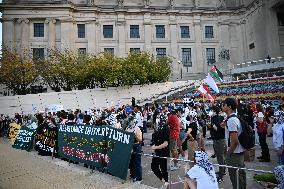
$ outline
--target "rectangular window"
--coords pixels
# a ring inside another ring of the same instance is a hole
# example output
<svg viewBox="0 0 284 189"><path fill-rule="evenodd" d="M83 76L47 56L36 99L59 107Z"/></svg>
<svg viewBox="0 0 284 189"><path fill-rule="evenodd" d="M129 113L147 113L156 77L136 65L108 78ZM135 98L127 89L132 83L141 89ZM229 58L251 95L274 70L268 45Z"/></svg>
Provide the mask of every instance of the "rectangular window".
<svg viewBox="0 0 284 189"><path fill-rule="evenodd" d="M113 38L113 25L103 25L103 34L104 38Z"/></svg>
<svg viewBox="0 0 284 189"><path fill-rule="evenodd" d="M139 29L139 25L130 25L130 38L140 38Z"/></svg>
<svg viewBox="0 0 284 189"><path fill-rule="evenodd" d="M191 48L182 48L182 61L183 65L188 67L192 67L191 54Z"/></svg>
<svg viewBox="0 0 284 189"><path fill-rule="evenodd" d="M207 61L208 65L214 64L216 62L215 59L215 48L206 48L206 53Z"/></svg>
<svg viewBox="0 0 284 189"><path fill-rule="evenodd" d="M140 51L141 53L140 48L130 48L130 52L133 53L140 53Z"/></svg>
<svg viewBox="0 0 284 189"><path fill-rule="evenodd" d="M110 54L114 55L114 48L104 48L104 52L106 53L110 53Z"/></svg>
<svg viewBox="0 0 284 189"><path fill-rule="evenodd" d="M78 51L78 53L82 55L86 55L87 51L86 48L79 48Z"/></svg>
<svg viewBox="0 0 284 189"><path fill-rule="evenodd" d="M85 38L85 24L77 24L78 34L78 38Z"/></svg>
<svg viewBox="0 0 284 189"><path fill-rule="evenodd" d="M214 38L213 26L205 26L205 38Z"/></svg>
<svg viewBox="0 0 284 189"><path fill-rule="evenodd" d="M251 49L255 48L255 44L254 43L250 43L252 44L249 44L249 49Z"/></svg>
<svg viewBox="0 0 284 189"><path fill-rule="evenodd" d="M156 48L156 58L162 58L166 57L166 48Z"/></svg>
<svg viewBox="0 0 284 189"><path fill-rule="evenodd" d="M165 38L165 26L163 25L156 25L156 38Z"/></svg>
<svg viewBox="0 0 284 189"><path fill-rule="evenodd" d="M44 37L44 23L34 23L34 37Z"/></svg>
<svg viewBox="0 0 284 189"><path fill-rule="evenodd" d="M181 34L181 38L190 38L190 35L189 26L180 26Z"/></svg>
<svg viewBox="0 0 284 189"><path fill-rule="evenodd" d="M44 48L34 48L32 49L33 51L33 60L44 60Z"/></svg>

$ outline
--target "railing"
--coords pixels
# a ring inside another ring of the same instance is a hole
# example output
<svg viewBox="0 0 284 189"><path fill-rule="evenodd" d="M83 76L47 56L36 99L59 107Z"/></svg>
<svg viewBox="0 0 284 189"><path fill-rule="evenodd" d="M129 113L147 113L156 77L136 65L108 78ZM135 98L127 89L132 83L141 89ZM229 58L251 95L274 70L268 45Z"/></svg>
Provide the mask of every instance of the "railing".
<svg viewBox="0 0 284 189"><path fill-rule="evenodd" d="M256 172L263 173L269 173L273 174L273 172L271 171L260 170L247 168L236 167L225 165L216 164L212 164L213 166L218 167L223 167L232 169L236 169L237 175L236 173L237 181L237 188L239 188L239 172L240 170ZM189 160L180 159L167 157L160 157L155 155L143 153L136 153L146 157L157 157L165 159L170 160L167 166L169 167L170 166L172 161L181 161L187 163L194 163L193 161ZM178 184L180 183L184 183L182 182L184 181L172 182L172 171L169 171L169 189L174 188L176 188L172 186Z"/></svg>
<svg viewBox="0 0 284 189"><path fill-rule="evenodd" d="M257 60L245 62L239 64L233 65L233 69L238 68L242 68L251 66L255 65L270 64L268 63L280 62L282 58L283 57L275 57L277 58L273 58L261 60Z"/></svg>

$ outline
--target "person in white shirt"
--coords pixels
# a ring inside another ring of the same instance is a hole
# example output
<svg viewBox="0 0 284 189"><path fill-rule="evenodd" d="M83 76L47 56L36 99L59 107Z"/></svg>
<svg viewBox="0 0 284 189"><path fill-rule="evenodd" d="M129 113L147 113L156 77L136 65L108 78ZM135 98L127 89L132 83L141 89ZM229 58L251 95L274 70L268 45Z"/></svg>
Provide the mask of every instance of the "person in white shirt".
<svg viewBox="0 0 284 189"><path fill-rule="evenodd" d="M283 165L284 163L284 142L283 138L284 132L284 104L283 104L281 105L280 106L280 111L279 111L276 113L275 114L276 120L275 118L275 123L272 129L273 131L273 142L275 150L277 153L278 159L278 163L279 165Z"/></svg>
<svg viewBox="0 0 284 189"><path fill-rule="evenodd" d="M228 138L228 146L226 162L227 165L235 167L245 167L244 160L244 153L245 149L243 147L239 142L238 137L241 134L242 130L241 123L238 117L236 116L237 102L234 98L227 98L223 101L222 106L222 110L227 114L226 129L227 134ZM237 187L237 175L236 169L229 168L228 170L233 189L246 189L246 174L244 170L239 170L239 187ZM222 123L221 125L225 124L226 123Z"/></svg>
<svg viewBox="0 0 284 189"><path fill-rule="evenodd" d="M195 165L186 173L184 183L184 189L218 189L218 184L214 168L212 164L209 160L207 153L203 151L195 151L194 155L194 159Z"/></svg>

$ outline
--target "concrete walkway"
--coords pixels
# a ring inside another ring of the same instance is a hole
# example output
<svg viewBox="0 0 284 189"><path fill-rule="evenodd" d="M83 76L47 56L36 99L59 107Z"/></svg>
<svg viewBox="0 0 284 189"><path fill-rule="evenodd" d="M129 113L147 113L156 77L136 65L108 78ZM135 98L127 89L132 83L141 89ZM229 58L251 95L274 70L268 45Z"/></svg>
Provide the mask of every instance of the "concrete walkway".
<svg viewBox="0 0 284 189"><path fill-rule="evenodd" d="M118 178L95 171L92 174L90 169L85 168L81 165L67 164L69 163L58 159L51 159L51 157L45 157L37 155L36 151L28 152L12 148L6 139L0 138L0 189L74 189L139 189L149 189L153 188L143 185L136 185L129 181L124 182Z"/></svg>
<svg viewBox="0 0 284 189"><path fill-rule="evenodd" d="M125 181L115 177L96 171L92 174L90 169L84 168L82 164L76 165L72 164L68 165L68 162L59 159L43 156L39 156L36 151L27 152L22 150L14 149L7 141L7 139L0 138L0 189L40 189L58 189L109 189L148 189L159 188L162 184L151 170L151 157L142 156L143 183L139 185L135 184L129 180ZM276 154L272 149L272 139L270 136L267 140L271 156L271 162L267 163L256 160L249 162L245 162L247 168L262 170L272 171L277 164L276 161ZM172 185L171 189L183 189L183 184L182 183L185 172L185 163L180 162L182 167L178 170L171 172L171 181L176 184ZM259 173L248 171L247 174L247 189L261 189L265 188L264 186L253 179L254 175ZM149 146L152 132L150 129L147 134L144 135L146 144L143 148L143 153L151 154L152 152ZM228 174L227 174L224 181L219 186L220 189L231 189L232 187ZM213 154L212 140L206 140L206 150L209 155ZM260 155L260 146L255 146L256 157ZM210 158L211 163L217 163L215 159ZM214 170L218 170L217 166Z"/></svg>

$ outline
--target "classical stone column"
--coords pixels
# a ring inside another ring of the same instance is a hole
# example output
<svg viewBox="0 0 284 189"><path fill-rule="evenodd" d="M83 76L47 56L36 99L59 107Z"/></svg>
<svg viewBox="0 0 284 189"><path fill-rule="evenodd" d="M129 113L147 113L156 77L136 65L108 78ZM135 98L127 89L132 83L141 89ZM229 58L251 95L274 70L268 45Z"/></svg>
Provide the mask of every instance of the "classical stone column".
<svg viewBox="0 0 284 189"><path fill-rule="evenodd" d="M45 22L48 26L48 48L50 49L54 49L56 45L56 28L55 23L56 25L56 19L48 18L50 19L46 19Z"/></svg>
<svg viewBox="0 0 284 189"><path fill-rule="evenodd" d="M73 20L62 20L61 25L61 50L66 49L75 50L75 46L74 29L74 25L72 21Z"/></svg>
<svg viewBox="0 0 284 189"><path fill-rule="evenodd" d="M171 50L171 55L174 59L173 66L173 78L180 78L181 76L182 64L180 65L178 65L179 58L178 54L177 37L177 26L176 19L175 15L170 15L170 23L169 21L170 28L170 39L171 43L170 45L171 49L166 49L169 51Z"/></svg>
<svg viewBox="0 0 284 189"><path fill-rule="evenodd" d="M29 33L30 35L29 28L29 20L27 19L23 19L21 23L22 27L21 38L22 39L21 44L21 49L22 53L25 53L25 51L28 51L29 47L29 42L28 44L29 38Z"/></svg>
<svg viewBox="0 0 284 189"><path fill-rule="evenodd" d="M86 24L86 35L88 43L88 53L96 53L96 41L98 41L97 37L98 35L99 34L95 32L96 28L96 24L95 21L92 21Z"/></svg>
<svg viewBox="0 0 284 189"><path fill-rule="evenodd" d="M100 42L102 37L103 37L101 34L101 30L100 28L101 26L99 22L95 22L95 39L96 37L95 42L95 54L96 54L100 53L101 49L100 48L99 42Z"/></svg>
<svg viewBox="0 0 284 189"><path fill-rule="evenodd" d="M118 54L123 57L126 56L126 52L125 47L126 49L125 32L126 34L125 27L125 21L119 21L121 22L117 22L118 32L118 40L119 46L118 44L119 48L119 52Z"/></svg>
<svg viewBox="0 0 284 189"><path fill-rule="evenodd" d="M3 18L2 21L3 32L2 33L2 42L3 47L14 48L14 41L15 43L14 35L15 31L14 30L15 24L14 19Z"/></svg>
<svg viewBox="0 0 284 189"><path fill-rule="evenodd" d="M206 59L206 55L205 53L203 58L203 56L204 48L203 50L202 41L202 37L203 35L201 27L200 19L200 15L196 15L195 17L194 15L194 23L195 41L195 58L193 64L193 73L199 73L204 72L205 74L208 70L206 69L208 68Z"/></svg>
<svg viewBox="0 0 284 189"><path fill-rule="evenodd" d="M151 17L149 13L145 13L147 14L144 14L144 29L145 45L145 50L151 53L154 53L155 53L155 51L153 52L152 45L152 32Z"/></svg>

